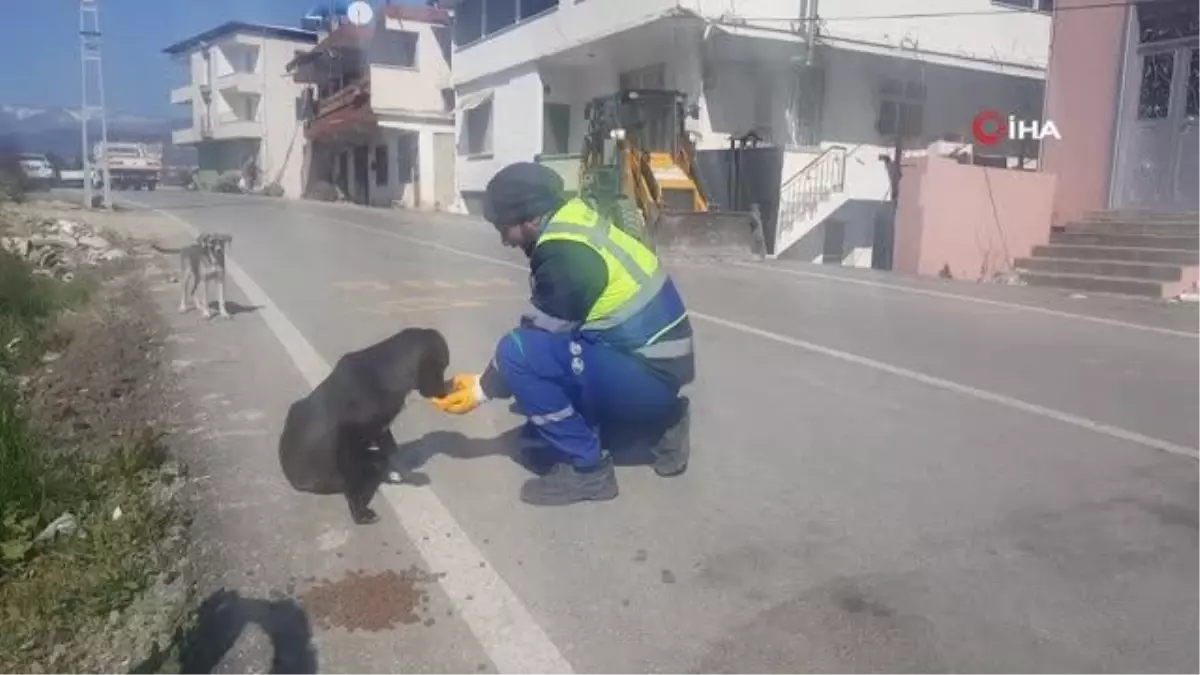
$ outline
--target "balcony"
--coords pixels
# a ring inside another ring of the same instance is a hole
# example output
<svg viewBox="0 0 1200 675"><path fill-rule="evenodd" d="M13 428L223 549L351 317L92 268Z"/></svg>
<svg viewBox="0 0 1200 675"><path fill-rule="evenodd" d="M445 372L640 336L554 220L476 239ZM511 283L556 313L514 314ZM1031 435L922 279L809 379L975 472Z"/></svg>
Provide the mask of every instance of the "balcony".
<svg viewBox="0 0 1200 675"><path fill-rule="evenodd" d="M329 95L322 97L315 102L314 120L340 110L351 107L365 107L370 108L371 92L370 78L360 78Z"/></svg>
<svg viewBox="0 0 1200 675"><path fill-rule="evenodd" d="M249 120L231 115L214 120L204 117L190 126L172 131L172 142L178 145L185 145L194 144L209 140L261 139L263 135L262 124L256 120Z"/></svg>
<svg viewBox="0 0 1200 675"><path fill-rule="evenodd" d="M238 118L219 119L213 126L211 137L217 140L246 139L262 139L263 131L261 123L257 121Z"/></svg>
<svg viewBox="0 0 1200 675"><path fill-rule="evenodd" d="M189 145L201 142L210 136L211 127L206 117L202 117L198 119L190 118L183 122L183 126L172 130L172 142L177 145Z"/></svg>
<svg viewBox="0 0 1200 675"><path fill-rule="evenodd" d="M332 142L359 143L368 141L375 132L377 121L372 107L370 78L361 78L329 95L317 100L314 104L313 114L305 123L305 137L311 139L321 139Z"/></svg>
<svg viewBox="0 0 1200 675"><path fill-rule="evenodd" d="M248 72L232 72L216 78L214 89L221 91L235 91L239 93L262 95L264 87L263 74Z"/></svg>

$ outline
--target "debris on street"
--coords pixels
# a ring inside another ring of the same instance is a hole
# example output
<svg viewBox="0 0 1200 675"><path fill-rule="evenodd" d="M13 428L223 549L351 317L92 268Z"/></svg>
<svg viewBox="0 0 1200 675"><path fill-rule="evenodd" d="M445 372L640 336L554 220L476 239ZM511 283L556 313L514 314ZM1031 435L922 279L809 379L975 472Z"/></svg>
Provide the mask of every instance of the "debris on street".
<svg viewBox="0 0 1200 675"><path fill-rule="evenodd" d="M39 217L28 212L9 213L10 220L15 215L19 221L13 230L29 232L25 235L10 233L0 239L0 247L33 265L35 274L68 281L74 277L75 271L81 267L94 266L101 262L116 260L127 256L128 252L114 245L109 239L99 235L86 223L62 218Z"/></svg>

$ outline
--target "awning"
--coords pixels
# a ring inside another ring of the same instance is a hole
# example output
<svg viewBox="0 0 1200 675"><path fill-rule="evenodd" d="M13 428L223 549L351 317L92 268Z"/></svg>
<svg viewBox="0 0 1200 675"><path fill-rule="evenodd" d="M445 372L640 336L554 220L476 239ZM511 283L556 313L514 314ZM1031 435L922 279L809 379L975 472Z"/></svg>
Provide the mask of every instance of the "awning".
<svg viewBox="0 0 1200 675"><path fill-rule="evenodd" d="M492 100L495 91L491 89L486 89L480 91L460 96L457 101L456 110L460 112L466 112Z"/></svg>

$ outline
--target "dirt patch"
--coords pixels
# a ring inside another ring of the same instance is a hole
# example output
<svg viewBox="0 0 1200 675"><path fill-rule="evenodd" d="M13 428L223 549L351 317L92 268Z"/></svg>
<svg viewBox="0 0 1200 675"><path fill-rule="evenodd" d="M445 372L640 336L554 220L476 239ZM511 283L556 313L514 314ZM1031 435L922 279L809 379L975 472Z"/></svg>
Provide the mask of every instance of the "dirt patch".
<svg viewBox="0 0 1200 675"><path fill-rule="evenodd" d="M163 373L162 354L166 329L139 276L130 271L130 264L104 269L99 299L84 311L63 316L59 329L67 334L70 346L61 354L47 354L49 363L38 376L31 399L34 422L42 429L54 432L59 441L87 452L101 451L111 441L138 428L161 420L165 414L164 397L167 386Z"/></svg>
<svg viewBox="0 0 1200 675"><path fill-rule="evenodd" d="M429 598L424 586L437 581L438 575L424 572L414 567L398 572L391 570L374 573L356 571L337 581L323 580L301 596L301 602L315 624L323 628L338 627L350 630L380 631L392 628L397 624L414 624L422 621L419 612L427 606Z"/></svg>

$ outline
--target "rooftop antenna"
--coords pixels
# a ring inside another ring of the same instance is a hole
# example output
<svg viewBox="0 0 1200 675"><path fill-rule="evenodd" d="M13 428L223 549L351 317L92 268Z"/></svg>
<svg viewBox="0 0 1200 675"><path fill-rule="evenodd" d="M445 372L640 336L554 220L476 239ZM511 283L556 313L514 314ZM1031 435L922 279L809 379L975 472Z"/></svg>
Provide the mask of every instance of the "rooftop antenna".
<svg viewBox="0 0 1200 675"><path fill-rule="evenodd" d="M101 128L101 156L97 158L100 162L103 181L103 206L107 209L112 209L109 171L107 159L108 140L101 49L101 35L99 19L99 0L80 0L79 31L80 38L81 78L82 97L80 111L81 135L81 161L84 174L84 207L90 209L93 205L93 187L92 178L95 170L89 147L89 122L95 114L99 119ZM89 81L94 78L97 95L96 105L91 104Z"/></svg>

